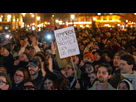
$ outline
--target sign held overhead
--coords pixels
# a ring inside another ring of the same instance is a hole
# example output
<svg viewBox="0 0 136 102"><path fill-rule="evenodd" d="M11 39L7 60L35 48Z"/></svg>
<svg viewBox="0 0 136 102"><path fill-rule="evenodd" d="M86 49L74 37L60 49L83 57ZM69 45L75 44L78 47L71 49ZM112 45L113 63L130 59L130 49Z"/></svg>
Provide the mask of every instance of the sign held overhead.
<svg viewBox="0 0 136 102"><path fill-rule="evenodd" d="M54 31L55 36L59 52L60 57L61 59L69 57L80 54L79 48L78 45L76 36L75 31L73 26L71 27L65 28L57 30Z"/></svg>

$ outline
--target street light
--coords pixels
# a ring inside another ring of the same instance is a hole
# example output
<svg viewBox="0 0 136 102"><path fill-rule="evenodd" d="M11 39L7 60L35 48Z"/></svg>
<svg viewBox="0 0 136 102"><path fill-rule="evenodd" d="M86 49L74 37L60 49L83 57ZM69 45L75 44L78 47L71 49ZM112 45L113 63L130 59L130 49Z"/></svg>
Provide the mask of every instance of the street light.
<svg viewBox="0 0 136 102"><path fill-rule="evenodd" d="M22 13L23 17L24 27L25 30L25 17L26 13Z"/></svg>
<svg viewBox="0 0 136 102"><path fill-rule="evenodd" d="M25 17L26 13L22 13L23 17Z"/></svg>
<svg viewBox="0 0 136 102"><path fill-rule="evenodd" d="M74 27L74 21L75 15L71 15L72 23Z"/></svg>
<svg viewBox="0 0 136 102"><path fill-rule="evenodd" d="M39 24L40 17L38 16L37 18L38 22L38 26ZM39 27L38 28L39 30Z"/></svg>

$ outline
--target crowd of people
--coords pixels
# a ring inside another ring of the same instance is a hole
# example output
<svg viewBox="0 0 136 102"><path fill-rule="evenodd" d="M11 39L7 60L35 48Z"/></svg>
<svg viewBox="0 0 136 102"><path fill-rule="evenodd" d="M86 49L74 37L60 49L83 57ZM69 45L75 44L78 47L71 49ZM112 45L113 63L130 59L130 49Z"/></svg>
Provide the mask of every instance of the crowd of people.
<svg viewBox="0 0 136 102"><path fill-rule="evenodd" d="M21 31L12 32L11 37L4 42L0 48L0 90L136 90L136 33L134 29L128 29L124 31L117 28L105 28L96 28L92 29L86 28L87 29L78 28L80 29L75 28L75 31L80 51L80 54L73 56L69 58L61 59L60 58L57 45L55 39L54 35L54 31L48 30L50 29L45 29L41 32ZM48 38L48 34L50 37Z"/></svg>

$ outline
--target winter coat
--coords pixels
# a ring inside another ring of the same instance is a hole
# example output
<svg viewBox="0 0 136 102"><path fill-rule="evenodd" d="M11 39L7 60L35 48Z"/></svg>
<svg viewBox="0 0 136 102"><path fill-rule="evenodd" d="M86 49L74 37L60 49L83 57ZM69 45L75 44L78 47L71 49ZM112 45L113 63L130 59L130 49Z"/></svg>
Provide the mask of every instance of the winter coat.
<svg viewBox="0 0 136 102"><path fill-rule="evenodd" d="M91 88L87 90L97 90L96 86L98 83L98 81L95 81L95 82ZM107 81L108 89L111 90L115 90L117 89L113 88Z"/></svg>
<svg viewBox="0 0 136 102"><path fill-rule="evenodd" d="M121 82L124 81L127 83L128 83L129 87L129 90L134 90L133 86L132 85L128 80L124 79L121 81ZM118 83L117 89L118 91L119 85ZM120 83L120 82L119 82L119 83Z"/></svg>
<svg viewBox="0 0 136 102"><path fill-rule="evenodd" d="M43 84L44 77L39 73L37 78L31 81L33 81L37 86L39 91L40 89L41 91L42 82Z"/></svg>
<svg viewBox="0 0 136 102"><path fill-rule="evenodd" d="M1 56L0 59L0 65L2 65L6 66L7 70L7 74L11 75L12 78L14 74L14 59L12 54L8 54L10 55L6 57L5 56Z"/></svg>

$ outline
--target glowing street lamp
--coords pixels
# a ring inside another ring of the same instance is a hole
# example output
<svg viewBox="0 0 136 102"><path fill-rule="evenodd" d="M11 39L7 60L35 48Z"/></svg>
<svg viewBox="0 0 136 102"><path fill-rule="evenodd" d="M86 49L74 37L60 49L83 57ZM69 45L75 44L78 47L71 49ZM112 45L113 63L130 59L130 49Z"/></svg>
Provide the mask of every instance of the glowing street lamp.
<svg viewBox="0 0 136 102"><path fill-rule="evenodd" d="M23 17L24 27L25 29L25 17L26 13L22 13Z"/></svg>
<svg viewBox="0 0 136 102"><path fill-rule="evenodd" d="M74 21L75 15L71 15L72 23L74 27Z"/></svg>
<svg viewBox="0 0 136 102"><path fill-rule="evenodd" d="M40 19L39 15L37 18L38 22Z"/></svg>

